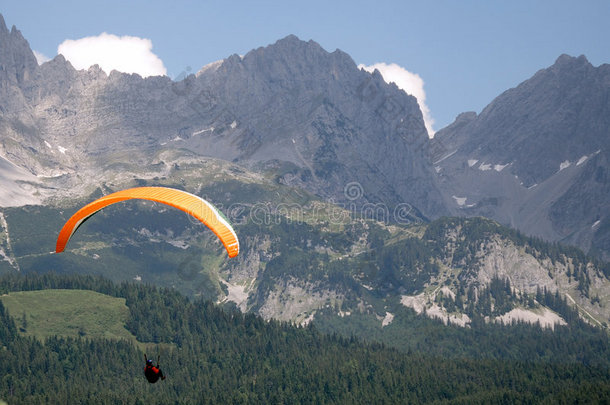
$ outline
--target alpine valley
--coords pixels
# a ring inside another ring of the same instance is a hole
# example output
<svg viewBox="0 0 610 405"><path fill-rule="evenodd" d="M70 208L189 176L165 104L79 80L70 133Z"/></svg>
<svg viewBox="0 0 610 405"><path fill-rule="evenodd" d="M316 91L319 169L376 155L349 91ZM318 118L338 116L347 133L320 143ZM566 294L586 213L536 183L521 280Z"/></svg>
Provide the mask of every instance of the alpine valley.
<svg viewBox="0 0 610 405"><path fill-rule="evenodd" d="M39 66L26 40L16 28L8 29L0 15L0 273L77 273L174 288L190 297L198 297L270 319L316 325L319 329L383 341L403 350L425 347L424 331L469 330L484 325L512 325L516 330L531 322L549 332L561 326L607 328L610 311L610 65L594 67L583 57L559 56L556 63L497 97L479 114L467 112L429 139L416 99L374 73L359 69L349 55L341 51L328 52L315 43L290 36L241 56L232 55L178 81L113 72L107 75L97 66L77 71L60 55ZM53 254L58 231L79 206L111 192L140 185L162 185L182 189L214 202L234 224L242 246L239 257L229 260L213 234L181 212L156 203L130 202L110 207L84 223L63 254Z"/></svg>

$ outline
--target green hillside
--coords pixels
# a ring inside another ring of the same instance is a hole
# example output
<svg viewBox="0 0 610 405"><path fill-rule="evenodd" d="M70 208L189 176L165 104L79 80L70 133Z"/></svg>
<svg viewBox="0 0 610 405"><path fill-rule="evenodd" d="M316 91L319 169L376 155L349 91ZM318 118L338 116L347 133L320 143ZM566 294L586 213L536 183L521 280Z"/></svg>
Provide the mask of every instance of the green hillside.
<svg viewBox="0 0 610 405"><path fill-rule="evenodd" d="M111 339L123 339L135 342L135 336L125 329L125 323L128 317L129 310L125 304L125 299L112 297L89 290L71 290L55 289L48 290L12 292L0 298L6 309L17 317L17 324L21 332L29 336L33 336L41 340L52 336L102 338Z"/></svg>

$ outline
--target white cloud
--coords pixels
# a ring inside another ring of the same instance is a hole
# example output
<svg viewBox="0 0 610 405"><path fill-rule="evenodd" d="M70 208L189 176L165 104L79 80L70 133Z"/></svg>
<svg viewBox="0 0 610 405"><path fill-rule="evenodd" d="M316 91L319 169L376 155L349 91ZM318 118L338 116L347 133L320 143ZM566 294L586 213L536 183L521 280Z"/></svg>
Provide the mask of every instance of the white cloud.
<svg viewBox="0 0 610 405"><path fill-rule="evenodd" d="M40 65L50 60L50 58L43 54L35 50L33 50L33 53L37 61L38 65Z"/></svg>
<svg viewBox="0 0 610 405"><path fill-rule="evenodd" d="M128 36L118 36L104 32L97 36L87 37L75 40L66 40L58 46L58 54L62 54L76 69L87 69L91 66L97 64L107 74L114 70L126 73L136 73L144 77L160 75L166 75L166 69L161 59L152 52L152 43L150 39Z"/></svg>
<svg viewBox="0 0 610 405"><path fill-rule="evenodd" d="M419 75L408 71L402 67L396 64L377 63L371 66L359 65L359 68L363 68L367 71L372 72L376 69L380 72L384 79L388 83L394 83L408 94L413 95L417 99L420 109L422 112L425 125L430 137L434 136L433 124L434 126L434 120L426 103L426 95L424 89L424 81Z"/></svg>

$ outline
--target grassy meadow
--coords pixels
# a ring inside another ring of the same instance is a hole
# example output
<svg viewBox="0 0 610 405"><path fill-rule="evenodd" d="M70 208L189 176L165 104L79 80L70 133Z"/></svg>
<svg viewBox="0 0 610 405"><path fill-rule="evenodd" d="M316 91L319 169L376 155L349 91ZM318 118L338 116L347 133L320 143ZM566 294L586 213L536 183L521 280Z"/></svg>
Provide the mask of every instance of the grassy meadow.
<svg viewBox="0 0 610 405"><path fill-rule="evenodd" d="M128 316L129 310L125 303L125 299L112 297L97 292L85 290L74 290L53 289L49 290L14 292L0 297L4 305L15 319L17 326L22 333L43 340L48 337L52 336L104 338L109 339L124 339L136 342L135 338L124 326Z"/></svg>

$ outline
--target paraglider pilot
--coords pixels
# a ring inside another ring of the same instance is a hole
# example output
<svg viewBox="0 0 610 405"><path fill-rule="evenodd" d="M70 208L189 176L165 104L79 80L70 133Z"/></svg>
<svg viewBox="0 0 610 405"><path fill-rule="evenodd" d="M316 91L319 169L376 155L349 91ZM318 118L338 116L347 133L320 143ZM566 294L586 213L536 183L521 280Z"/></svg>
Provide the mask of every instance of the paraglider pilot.
<svg viewBox="0 0 610 405"><path fill-rule="evenodd" d="M146 363L144 369L144 374L147 379L149 383L156 383L159 379L163 380L166 378L163 374L159 367L159 358L157 362L157 367L153 366L153 361L147 357L145 353L145 359Z"/></svg>

